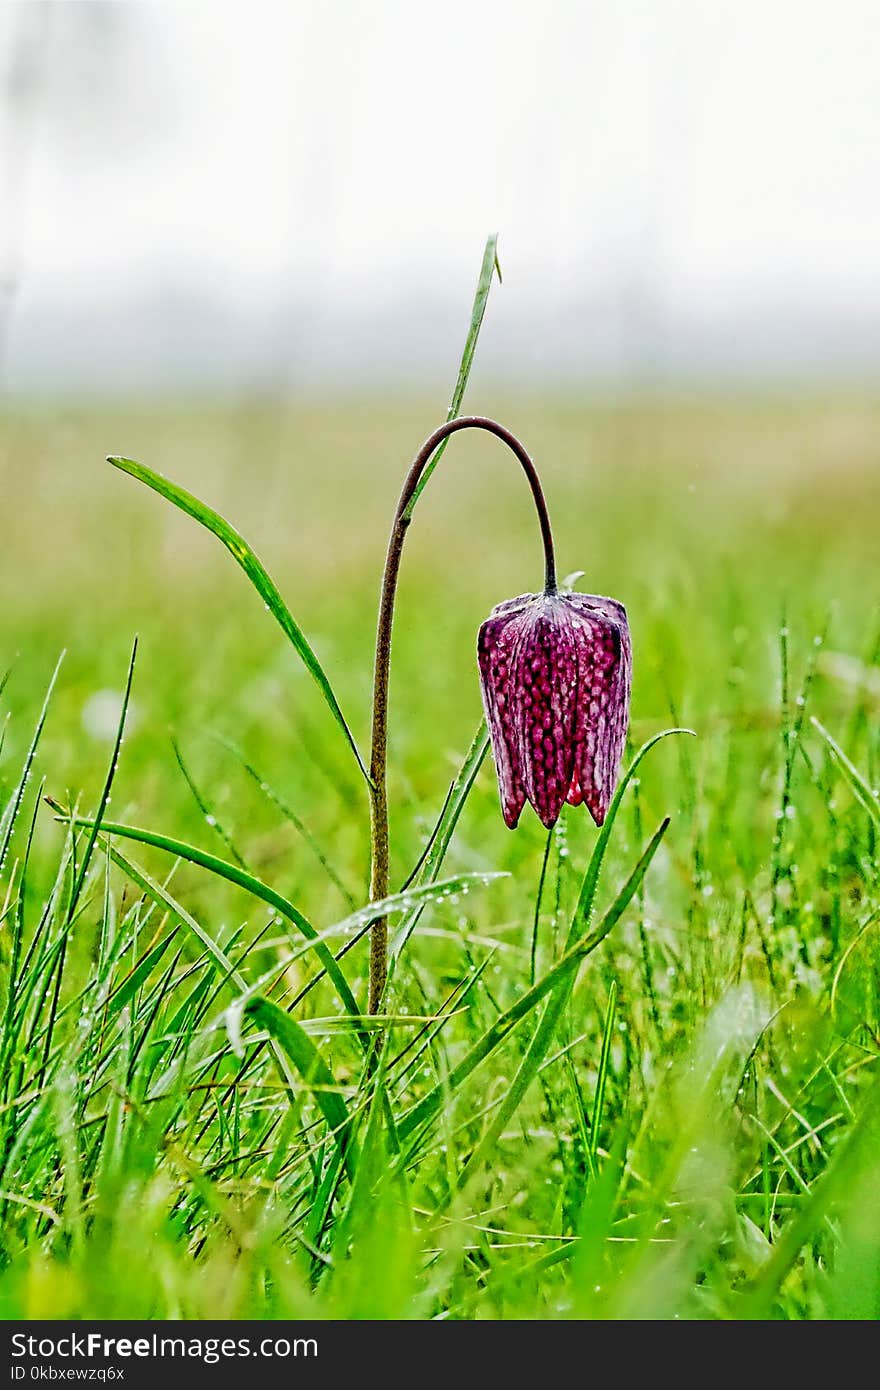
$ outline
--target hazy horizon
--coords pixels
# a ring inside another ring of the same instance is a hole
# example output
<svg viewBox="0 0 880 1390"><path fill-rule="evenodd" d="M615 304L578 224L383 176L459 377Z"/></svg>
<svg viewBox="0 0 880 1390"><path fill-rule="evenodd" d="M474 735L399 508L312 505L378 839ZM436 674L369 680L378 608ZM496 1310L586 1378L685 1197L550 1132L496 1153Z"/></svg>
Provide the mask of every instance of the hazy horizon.
<svg viewBox="0 0 880 1390"><path fill-rule="evenodd" d="M0 137L0 269L5 290L3 388L11 394L42 390L283 389L433 382L457 360L485 236L498 230L505 284L494 293L476 370L484 379L519 386L838 378L880 370L880 196L873 167L880 121L873 66L880 12L860 0L803 9L787 0L706 7L693 0L549 3L537 20L528 4L453 0L439 11L413 13L401 0L383 0L367 12L349 0L329 10L264 3L236 6L33 1L0 6L3 97Z"/></svg>

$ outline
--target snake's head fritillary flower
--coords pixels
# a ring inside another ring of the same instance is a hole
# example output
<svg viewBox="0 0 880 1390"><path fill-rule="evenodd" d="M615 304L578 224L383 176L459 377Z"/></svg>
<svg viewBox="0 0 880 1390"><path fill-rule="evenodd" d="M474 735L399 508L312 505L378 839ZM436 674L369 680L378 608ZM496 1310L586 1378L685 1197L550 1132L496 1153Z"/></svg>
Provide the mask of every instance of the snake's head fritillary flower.
<svg viewBox="0 0 880 1390"><path fill-rule="evenodd" d="M616 785L628 722L632 657L625 607L613 599L575 593L526 594L496 606L479 630L478 655L482 693L497 772L503 814L507 826L514 829L527 799L547 828L554 827L565 801L586 805L596 824L602 826Z"/></svg>

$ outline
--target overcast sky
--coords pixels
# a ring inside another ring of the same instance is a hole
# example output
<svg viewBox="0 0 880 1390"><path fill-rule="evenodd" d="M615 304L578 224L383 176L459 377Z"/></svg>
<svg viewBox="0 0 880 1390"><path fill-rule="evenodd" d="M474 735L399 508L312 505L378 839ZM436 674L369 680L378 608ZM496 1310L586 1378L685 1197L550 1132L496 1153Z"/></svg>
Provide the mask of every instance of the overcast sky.
<svg viewBox="0 0 880 1390"><path fill-rule="evenodd" d="M158 4L119 0L22 0L0 4L0 270L10 293L3 376L12 389L57 382L95 388L188 381L309 383L396 375L415 379L455 364L485 235L499 230L505 282L487 320L482 369L512 378L699 372L835 371L880 367L880 9L875 0L441 0L360 0Z"/></svg>

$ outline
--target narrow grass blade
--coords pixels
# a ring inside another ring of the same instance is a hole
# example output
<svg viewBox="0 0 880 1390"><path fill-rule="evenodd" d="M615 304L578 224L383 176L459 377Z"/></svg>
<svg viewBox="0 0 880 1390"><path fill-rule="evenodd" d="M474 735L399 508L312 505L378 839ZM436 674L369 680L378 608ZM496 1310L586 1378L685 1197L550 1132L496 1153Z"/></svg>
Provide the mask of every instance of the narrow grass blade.
<svg viewBox="0 0 880 1390"><path fill-rule="evenodd" d="M577 906L569 929L567 946L576 938L583 924L590 920L600 873L611 835L623 798L639 767L645 758L659 742L672 735L685 734L695 738L693 730L677 727L662 731L647 741L639 750L616 789L603 825L600 830L581 888Z"/></svg>
<svg viewBox="0 0 880 1390"><path fill-rule="evenodd" d="M572 1107L577 1136L580 1143L591 1180L595 1178L596 1172L590 1145L585 1116L585 1106L574 1062L571 1053L575 1044L571 1043L558 1054L562 1063ZM545 1093L545 1101L552 1105L552 1097L549 1087L541 1078ZM552 1065L552 1058L544 1065Z"/></svg>
<svg viewBox="0 0 880 1390"><path fill-rule="evenodd" d="M447 1018L460 1011L459 1006L465 1007L465 1001L494 957L494 953L490 952L470 972L463 980L459 981L444 1001L436 1016L436 1021L430 1025L426 1025L398 1053L390 1062L387 1069L393 1084L400 1089L408 1076L417 1069L445 1025Z"/></svg>
<svg viewBox="0 0 880 1390"><path fill-rule="evenodd" d="M460 1174L461 1183L475 1162L485 1156L520 1104L552 1045L560 1019L569 999L576 975L575 968L561 974L547 1003L528 1048L509 1089L491 1124ZM576 946L579 934L590 922L601 869L613 826L625 793L643 759L662 740L674 733L690 733L690 730L670 729L658 734L644 744L628 768L615 793L589 862L567 937L565 960ZM616 922L641 884L669 824L667 817L655 833L630 876L603 920L602 939Z"/></svg>
<svg viewBox="0 0 880 1390"><path fill-rule="evenodd" d="M467 385L494 275L501 281L501 271L497 249L498 235L494 232L487 239L472 311L471 320L447 418L452 420L459 412Z"/></svg>
<svg viewBox="0 0 880 1390"><path fill-rule="evenodd" d="M158 985L148 998L144 1012L138 1020L138 1034L131 1047L128 1062L127 1088L134 1086L138 1058L151 1036L166 997L173 986L173 981L180 955L179 951L176 957L171 961ZM146 1065L139 1070L138 1085L142 1094L146 1094L156 1064L152 1066Z"/></svg>
<svg viewBox="0 0 880 1390"><path fill-rule="evenodd" d="M72 890L68 910L68 921L73 918L83 888L102 819L108 803L120 753L131 692L138 645L137 638L134 638L124 693L113 749L96 815L90 827L86 845Z"/></svg>
<svg viewBox="0 0 880 1390"><path fill-rule="evenodd" d="M597 1177L590 1185L579 1213L579 1236L567 1252L573 1256L572 1285L574 1296L573 1316L580 1318L596 1318L601 1316L602 1290L605 1283L608 1243L612 1233L615 1214L619 1205L626 1173L626 1157L629 1139L627 1123L621 1122L607 1159Z"/></svg>
<svg viewBox="0 0 880 1390"><path fill-rule="evenodd" d="M349 1014L359 1015L360 1011L345 977L329 948L319 938L319 934L305 916L281 895L245 870L206 851L164 835L135 827L105 821L99 828L108 836L124 838L157 848L205 869L233 884L266 903L294 925L300 933L315 944L315 949ZM76 817L72 822L76 825L92 825L92 819ZM63 815L58 803L50 800L49 804Z"/></svg>
<svg viewBox="0 0 880 1390"><path fill-rule="evenodd" d="M380 916L387 916L397 911L415 908L419 910L426 904L455 898L460 894L467 894L473 886L486 886L510 875L505 872L471 872L409 888L367 905L348 915L328 930L341 934L353 932Z"/></svg>
<svg viewBox="0 0 880 1390"><path fill-rule="evenodd" d="M227 830L204 797L188 767L176 738L171 737L172 748L182 775L205 822L219 838L232 859L243 869L247 869L246 861L240 853Z"/></svg>
<svg viewBox="0 0 880 1390"><path fill-rule="evenodd" d="M336 722L342 731L357 761L364 778L369 781L367 770L328 678L307 639L287 608L277 587L265 568L248 543L235 528L211 508L184 489L140 463L120 456L108 456L108 463L147 485L214 534L233 556L289 640L320 690Z"/></svg>
<svg viewBox="0 0 880 1390"><path fill-rule="evenodd" d="M45 724L51 700L65 652L59 658L49 684L33 736L27 752L20 777L0 818L0 872L3 868L18 815L20 811L36 752Z"/></svg>
<svg viewBox="0 0 880 1390"><path fill-rule="evenodd" d="M867 812L876 825L880 826L880 799L857 768L832 736L816 718L812 717L811 722L824 741L836 765L841 772L852 794Z"/></svg>
<svg viewBox="0 0 880 1390"><path fill-rule="evenodd" d="M63 1212L63 1221L74 1257L81 1256L85 1241L86 1226L84 1208L84 1196L79 1149L77 1142L75 1103L76 1077L65 1068L56 1079L54 1091L55 1132L57 1136L63 1177L65 1198Z"/></svg>
<svg viewBox="0 0 880 1390"><path fill-rule="evenodd" d="M259 995L248 999L243 1010L282 1048L308 1087L313 1091L316 1101L330 1128L334 1143L342 1152L349 1175L353 1177L356 1167L351 1149L351 1135L350 1120L347 1107L329 1067L302 1028L286 1013L270 1001Z"/></svg>
<svg viewBox="0 0 880 1390"><path fill-rule="evenodd" d="M478 1041L452 1070L444 1083L437 1086L417 1103L401 1120L398 1127L401 1140L411 1136L437 1112L446 1096L457 1088L510 1034L521 1021L530 1014L545 996L576 973L578 966L605 938L622 915L639 886L668 825L668 819L661 826L614 902L593 931L587 933L569 949L547 973L513 1005L496 1019Z"/></svg>
<svg viewBox="0 0 880 1390"><path fill-rule="evenodd" d="M280 1047L293 1063L307 1085L315 1090L316 1100L332 1129L337 1143L347 1144L348 1113L343 1100L335 1091L335 1083L329 1068L314 1045L294 1020L269 1001L259 996L248 998L243 1007L266 1030L275 1046ZM111 848L112 858L142 890L166 907L171 914L191 931L206 949L222 977L231 981L245 994L248 989L246 980L222 949L190 914L163 888L116 850Z"/></svg>
<svg viewBox="0 0 880 1390"><path fill-rule="evenodd" d="M594 1166L598 1155L599 1140L611 1051L616 1013L617 983L613 980L610 987L599 1062L591 1117L589 1143Z"/></svg>
<svg viewBox="0 0 880 1390"><path fill-rule="evenodd" d="M14 1021L19 983L19 967L25 930L24 915L24 902L27 891L28 868L36 829L38 811L43 787L42 783L34 808L21 862L21 871L16 896L12 897L14 876L10 877L6 902L0 921L4 922L8 914L11 918L11 940L8 959L6 963L7 993L4 1010L2 1038L0 1046L0 1082L5 1088L9 1079L8 1059L16 1043L16 1031Z"/></svg>
<svg viewBox="0 0 880 1390"><path fill-rule="evenodd" d="M871 928L880 922L880 912L874 912L853 937L842 954L835 970L829 994L829 1003L832 1016L835 1014L840 981L848 960Z"/></svg>
<svg viewBox="0 0 880 1390"><path fill-rule="evenodd" d="M108 997L106 1009L108 1018L126 1006L149 977L160 961L177 934L173 929L169 934L148 950L132 971Z"/></svg>
<svg viewBox="0 0 880 1390"><path fill-rule="evenodd" d="M424 882L435 880L444 859L454 831L489 747L489 734L483 719L475 733L461 767L451 787L450 795L439 820L433 838L433 844L427 855L421 877Z"/></svg>
<svg viewBox="0 0 880 1390"><path fill-rule="evenodd" d="M541 1067L554 1040L561 1015L571 994L577 971L576 965L562 977L548 1001L525 1055L509 1088L491 1123L460 1173L459 1186L463 1185L474 1166L484 1159L494 1145L522 1101ZM639 887L670 823L667 817L660 825L640 858L635 868L603 920L602 940L620 918Z"/></svg>
<svg viewBox="0 0 880 1390"><path fill-rule="evenodd" d="M875 1081L866 1098L862 1112L847 1136L838 1147L826 1171L818 1181L807 1200L801 1203L774 1244L770 1259L736 1307L735 1314L739 1320L756 1320L768 1317L773 1300L793 1266L803 1246L815 1235L825 1218L862 1174L873 1166L876 1173L877 1154L880 1147L880 1083Z"/></svg>
<svg viewBox="0 0 880 1390"><path fill-rule="evenodd" d="M242 991L247 988L247 981L220 946L201 925L163 886L158 883L144 870L132 862L115 847L111 845L110 854L114 863L149 897L166 910L192 933L205 949L224 979L232 980Z"/></svg>
<svg viewBox="0 0 880 1390"><path fill-rule="evenodd" d="M390 1030L400 1028L421 1028L445 1022L464 1010L451 1010L441 1015L392 1013L364 1015L357 1019L341 1016L316 1017L305 1020L301 1025L305 1034L318 1037L341 1036L351 1032L355 1027L361 1027L376 1031Z"/></svg>
<svg viewBox="0 0 880 1390"><path fill-rule="evenodd" d="M409 889L366 906L338 921L321 933L288 900L248 872L201 849L158 833L113 822L104 822L100 828L105 835L128 839L163 850L213 873L265 902L294 924L313 948L334 984L349 1014L359 1018L361 1014L344 974L324 938L329 936L351 934L367 925L377 916L414 908L419 909L429 902L440 901L467 892L475 885L485 885L507 875L497 873L470 873ZM73 817L73 825L92 825L91 818ZM53 799L46 798L62 817L66 814Z"/></svg>
<svg viewBox="0 0 880 1390"><path fill-rule="evenodd" d="M452 420L459 414L470 373L493 279L496 272L500 281L501 275L497 251L497 234L493 234L487 239L471 314L471 318L452 398L447 415L447 420ZM418 499L442 456L448 441L444 440L437 449L433 457L426 467L403 515L411 516Z"/></svg>
<svg viewBox="0 0 880 1390"><path fill-rule="evenodd" d="M337 1148L331 1156L323 1176L311 1203L303 1236L307 1249L313 1252L324 1231L340 1181L344 1164L341 1152Z"/></svg>
<svg viewBox="0 0 880 1390"><path fill-rule="evenodd" d="M454 831L487 751L489 739L485 721L481 721L458 773L452 784L422 862L408 882L417 876L424 885L436 881ZM399 926L393 938L390 950L392 960L400 955L418 921L419 910L409 914Z"/></svg>
<svg viewBox="0 0 880 1390"><path fill-rule="evenodd" d="M550 830L547 835L536 894L531 938L529 979L530 985L534 985L537 971L537 958L538 938L544 891L551 848L553 843L554 831Z"/></svg>
<svg viewBox="0 0 880 1390"><path fill-rule="evenodd" d="M323 852L322 848L304 823L275 788L269 782L249 761L241 749L229 740L219 735L215 735L216 740L232 755L252 780L260 791L281 813L303 839L320 864L327 875L351 907L356 908L358 904L357 900Z"/></svg>

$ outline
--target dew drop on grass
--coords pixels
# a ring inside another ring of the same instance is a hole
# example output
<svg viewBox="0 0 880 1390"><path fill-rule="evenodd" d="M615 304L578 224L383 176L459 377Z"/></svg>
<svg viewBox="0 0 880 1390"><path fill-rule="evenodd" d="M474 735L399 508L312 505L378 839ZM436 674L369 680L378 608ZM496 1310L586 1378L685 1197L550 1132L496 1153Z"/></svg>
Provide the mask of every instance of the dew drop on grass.
<svg viewBox="0 0 880 1390"><path fill-rule="evenodd" d="M216 817L212 814L205 814L205 821L208 826L214 829L217 825Z"/></svg>
<svg viewBox="0 0 880 1390"><path fill-rule="evenodd" d="M560 819L557 823L555 828L554 835L558 858L562 860L569 857L569 849L567 841L567 829L564 819Z"/></svg>

